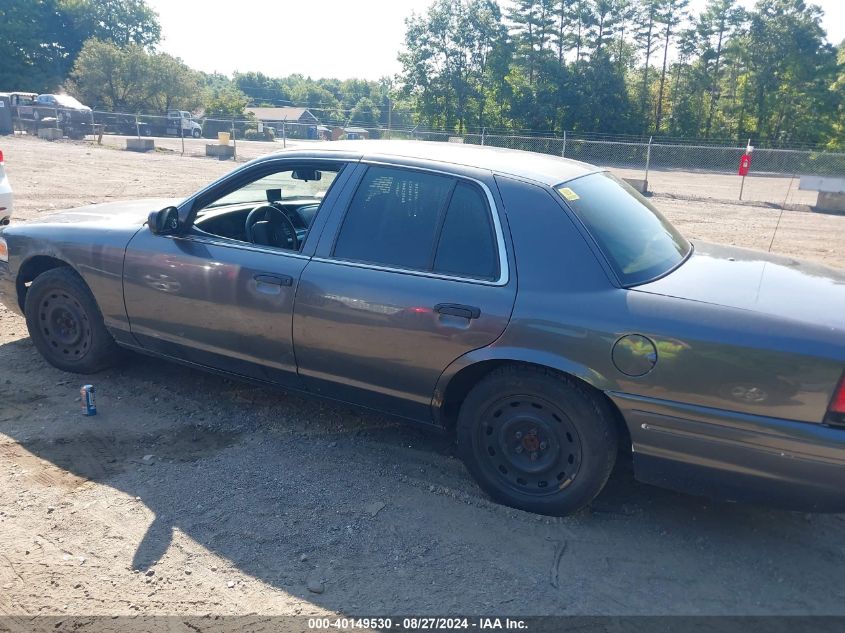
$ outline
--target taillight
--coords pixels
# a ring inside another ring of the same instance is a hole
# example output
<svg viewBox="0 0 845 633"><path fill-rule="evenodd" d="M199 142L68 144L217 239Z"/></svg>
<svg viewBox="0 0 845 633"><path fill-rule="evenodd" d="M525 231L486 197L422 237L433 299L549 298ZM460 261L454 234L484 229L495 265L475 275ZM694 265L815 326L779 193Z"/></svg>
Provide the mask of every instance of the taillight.
<svg viewBox="0 0 845 633"><path fill-rule="evenodd" d="M841 426L845 427L845 374L843 374L830 402L825 422L834 426Z"/></svg>
<svg viewBox="0 0 845 633"><path fill-rule="evenodd" d="M1 149L0 151L0 163L3 163L4 161L3 153Z"/></svg>

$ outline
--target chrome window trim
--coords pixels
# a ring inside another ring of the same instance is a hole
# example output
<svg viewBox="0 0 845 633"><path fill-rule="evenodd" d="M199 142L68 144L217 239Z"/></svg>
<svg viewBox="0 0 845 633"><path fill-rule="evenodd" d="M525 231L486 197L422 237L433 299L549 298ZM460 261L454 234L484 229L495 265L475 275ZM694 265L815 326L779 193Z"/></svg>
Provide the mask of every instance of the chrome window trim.
<svg viewBox="0 0 845 633"><path fill-rule="evenodd" d="M229 241L192 235L171 235L167 236L161 236L176 240L187 241L237 249L300 259L307 260L311 260L310 256L280 248L266 247L245 242L239 242L235 240Z"/></svg>
<svg viewBox="0 0 845 633"><path fill-rule="evenodd" d="M355 261L332 257L312 257L313 261L343 265L387 272L392 272L424 277L492 286L504 286L508 284L510 279L508 259L502 227L497 206L493 197L492 192L486 183L475 178L443 170L399 164L371 159L361 159L361 164L433 173L474 183L480 187L486 196L488 204L488 213L492 217L497 247L500 273L497 280L487 280L464 276L442 274L434 272ZM344 218L348 209L348 205L344 213ZM342 229L342 223L337 231Z"/></svg>
<svg viewBox="0 0 845 633"><path fill-rule="evenodd" d="M311 261L323 263L395 273L451 281L455 281L480 285L493 286L499 287L507 284L507 277L503 282L499 280L487 280L470 277L464 277L448 275L413 269L399 268L333 258L318 257L314 256Z"/></svg>

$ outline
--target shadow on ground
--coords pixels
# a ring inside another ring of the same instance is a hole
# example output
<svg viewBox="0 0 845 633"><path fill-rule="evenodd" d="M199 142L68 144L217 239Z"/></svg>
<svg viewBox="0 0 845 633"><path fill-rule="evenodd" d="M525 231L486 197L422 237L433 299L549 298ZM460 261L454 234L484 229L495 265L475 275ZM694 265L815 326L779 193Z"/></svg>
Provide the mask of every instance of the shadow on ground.
<svg viewBox="0 0 845 633"><path fill-rule="evenodd" d="M489 503L455 458L449 438L429 434L368 413L243 384L133 354L121 368L91 377L98 390L99 416L82 418L73 399L81 379L46 367L26 339L0 345L0 399L7 404L0 415L0 431L31 453L81 480L89 480L135 496L156 516L135 549L131 565L140 570L154 569L170 547L176 529L236 566L244 574L318 606L348 614L406 613L622 614L639 613L845 613L845 551L841 545L842 517L781 512L743 505L717 504L635 483L628 465L622 464L590 510L562 520L540 517Z"/></svg>

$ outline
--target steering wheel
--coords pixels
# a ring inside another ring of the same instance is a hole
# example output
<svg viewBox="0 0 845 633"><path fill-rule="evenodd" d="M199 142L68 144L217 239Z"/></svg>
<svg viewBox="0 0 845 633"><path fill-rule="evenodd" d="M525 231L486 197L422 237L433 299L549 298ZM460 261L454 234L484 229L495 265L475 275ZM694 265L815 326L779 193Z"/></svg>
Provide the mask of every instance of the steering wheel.
<svg viewBox="0 0 845 633"><path fill-rule="evenodd" d="M293 250L299 250L299 242L293 222L280 208L268 204L262 204L252 209L245 220L245 232L248 241L255 244L278 247Z"/></svg>

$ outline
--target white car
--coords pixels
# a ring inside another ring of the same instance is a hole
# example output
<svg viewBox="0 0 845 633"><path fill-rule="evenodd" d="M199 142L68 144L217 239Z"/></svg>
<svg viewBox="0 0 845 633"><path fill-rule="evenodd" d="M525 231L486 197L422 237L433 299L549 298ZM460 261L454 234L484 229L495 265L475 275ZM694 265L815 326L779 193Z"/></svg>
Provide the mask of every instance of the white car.
<svg viewBox="0 0 845 633"><path fill-rule="evenodd" d="M13 196L11 186L5 172L3 152L0 149L0 227L9 223L11 218L13 202Z"/></svg>

